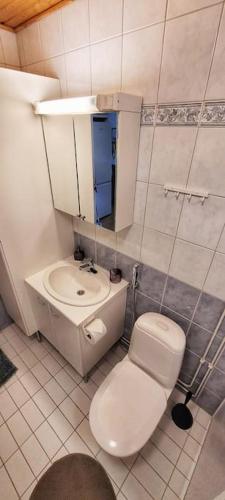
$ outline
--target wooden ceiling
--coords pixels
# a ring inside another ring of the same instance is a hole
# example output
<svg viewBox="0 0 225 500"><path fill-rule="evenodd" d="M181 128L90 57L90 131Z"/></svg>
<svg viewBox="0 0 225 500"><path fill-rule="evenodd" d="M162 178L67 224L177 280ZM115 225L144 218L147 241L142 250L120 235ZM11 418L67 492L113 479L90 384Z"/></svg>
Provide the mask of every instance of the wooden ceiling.
<svg viewBox="0 0 225 500"><path fill-rule="evenodd" d="M57 9L75 0L11 0L0 0L0 26L6 29L18 31L18 30L26 25L31 23Z"/></svg>

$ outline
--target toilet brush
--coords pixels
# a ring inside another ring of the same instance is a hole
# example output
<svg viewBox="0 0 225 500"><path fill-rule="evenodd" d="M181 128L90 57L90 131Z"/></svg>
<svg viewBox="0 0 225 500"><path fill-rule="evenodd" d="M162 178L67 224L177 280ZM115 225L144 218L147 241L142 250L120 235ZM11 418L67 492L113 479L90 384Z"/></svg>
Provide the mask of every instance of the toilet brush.
<svg viewBox="0 0 225 500"><path fill-rule="evenodd" d="M188 390L184 403L179 403L174 406L171 413L174 423L180 428L185 430L190 428L193 424L193 418L191 412L187 406L188 403L192 397L192 392Z"/></svg>

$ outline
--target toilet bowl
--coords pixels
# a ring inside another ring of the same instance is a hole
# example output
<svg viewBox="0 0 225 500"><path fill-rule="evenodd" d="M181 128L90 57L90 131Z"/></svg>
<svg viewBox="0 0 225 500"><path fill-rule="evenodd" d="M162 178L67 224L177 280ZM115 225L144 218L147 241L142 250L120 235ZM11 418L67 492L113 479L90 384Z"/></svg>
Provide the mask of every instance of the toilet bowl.
<svg viewBox="0 0 225 500"><path fill-rule="evenodd" d="M131 338L131 343L127 356L115 366L98 389L92 401L89 418L91 430L96 440L103 449L110 454L119 457L127 457L140 450L148 440L157 426L166 408L168 399L176 383L182 363L186 341L184 332L175 322L160 314L154 313L146 313L139 317L134 326Z"/></svg>

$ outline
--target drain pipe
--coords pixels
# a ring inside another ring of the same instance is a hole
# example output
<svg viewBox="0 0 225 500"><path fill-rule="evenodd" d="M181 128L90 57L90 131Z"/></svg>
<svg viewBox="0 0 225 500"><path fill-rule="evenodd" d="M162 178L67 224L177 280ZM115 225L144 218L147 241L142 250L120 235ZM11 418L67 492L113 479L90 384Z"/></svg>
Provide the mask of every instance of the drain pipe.
<svg viewBox="0 0 225 500"><path fill-rule="evenodd" d="M223 320L225 316L225 310L224 310L219 320L211 338L200 360L199 365L192 378L191 382L187 384L180 379L178 379L178 385L179 385L184 389L189 390L192 386L196 379L200 371L202 366L204 363L208 363L208 370L205 375L206 376L207 372L212 370L213 366L212 367L210 366L214 364L214 360L223 347L225 343L225 337L224 339L218 348L211 362L206 361L206 357L209 351L214 339L215 338ZM205 378L204 376L203 381ZM195 394L192 395L195 396Z"/></svg>
<svg viewBox="0 0 225 500"><path fill-rule="evenodd" d="M225 336L224 338L218 349L210 363L208 363L208 369L206 373L196 391L194 395L194 397L195 397L199 396L206 384L208 380L211 375L214 368L217 362L220 358L223 352L225 345Z"/></svg>

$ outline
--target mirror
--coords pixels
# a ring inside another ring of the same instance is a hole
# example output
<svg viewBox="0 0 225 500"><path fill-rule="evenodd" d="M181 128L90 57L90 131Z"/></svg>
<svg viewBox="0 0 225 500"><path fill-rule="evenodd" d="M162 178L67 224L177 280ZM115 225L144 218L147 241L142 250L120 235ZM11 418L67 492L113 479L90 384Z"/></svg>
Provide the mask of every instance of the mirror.
<svg viewBox="0 0 225 500"><path fill-rule="evenodd" d="M116 168L116 153L117 131L117 113L113 112L111 113L92 115L92 131L93 153L93 170L94 194L95 224L99 225L108 229L115 230L115 190Z"/></svg>
<svg viewBox="0 0 225 500"><path fill-rule="evenodd" d="M118 231L132 224L135 192L137 158L139 137L140 117L140 112L114 111L110 112L78 115L50 116L42 116L43 129L54 203L55 208L63 211L110 230Z"/></svg>

